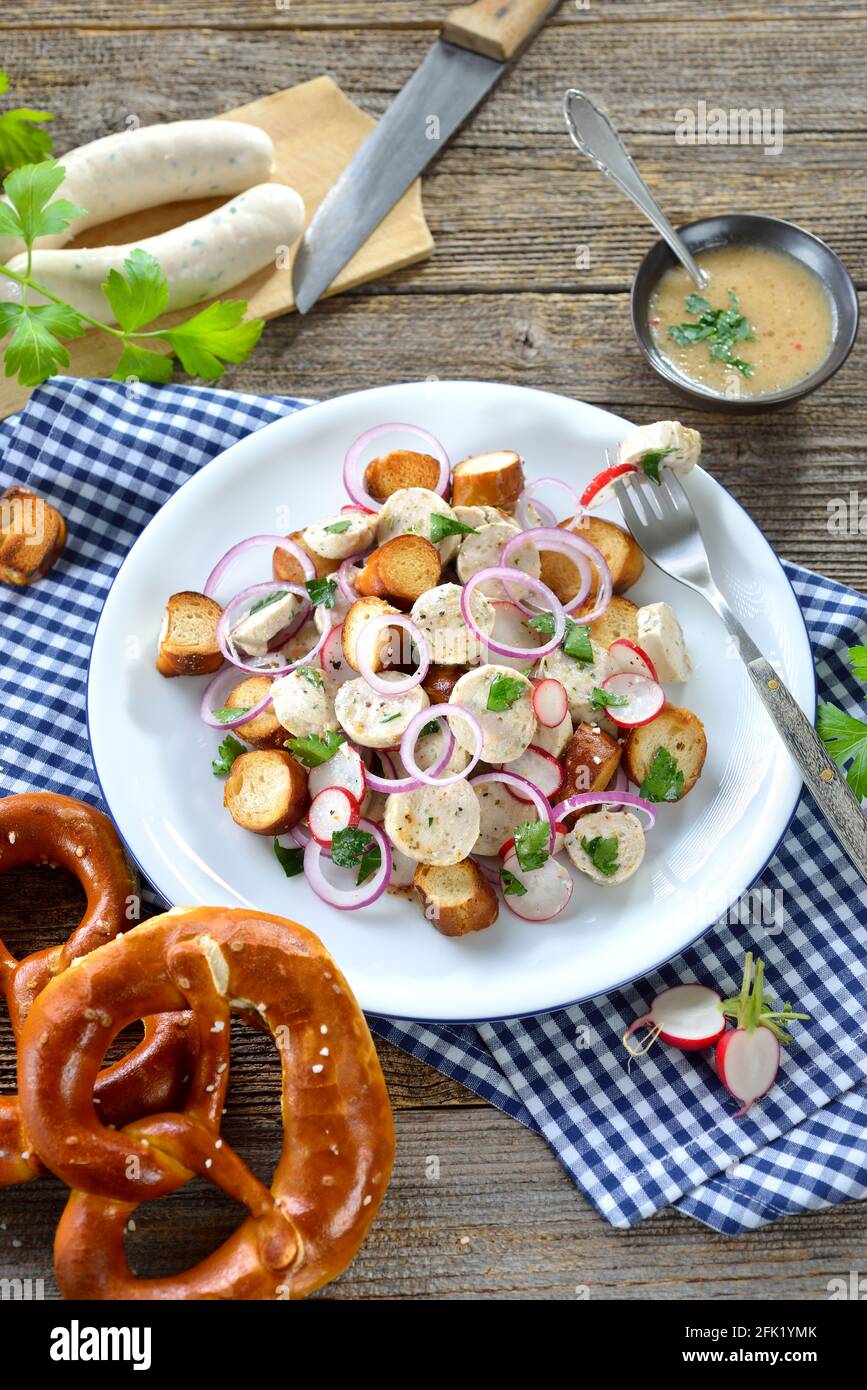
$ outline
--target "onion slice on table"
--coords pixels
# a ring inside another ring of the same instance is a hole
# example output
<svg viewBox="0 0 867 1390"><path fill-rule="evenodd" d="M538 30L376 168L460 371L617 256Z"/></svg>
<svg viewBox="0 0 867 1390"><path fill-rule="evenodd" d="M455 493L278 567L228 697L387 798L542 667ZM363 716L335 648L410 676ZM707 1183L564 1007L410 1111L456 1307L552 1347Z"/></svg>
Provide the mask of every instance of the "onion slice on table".
<svg viewBox="0 0 867 1390"><path fill-rule="evenodd" d="M556 839L556 823L565 802L553 810L549 801L539 789L525 777L502 770L481 773L470 780L470 785L475 786L494 781L501 782L508 788L513 788L522 793L522 798L532 802L536 809L540 820L548 822L550 830L548 850L552 853Z"/></svg>
<svg viewBox="0 0 867 1390"><path fill-rule="evenodd" d="M356 656L359 672L369 686L378 694L392 698L396 698L407 694L424 680L430 665L430 650L426 639L415 623L405 615L396 613L380 613L363 624L356 641ZM375 650L374 638L382 627L402 629L409 634L418 652L418 668L414 674L399 681L386 681L373 670L369 657Z"/></svg>
<svg viewBox="0 0 867 1390"><path fill-rule="evenodd" d="M615 792L608 791L576 793L554 806L552 814L557 821L577 810L586 809L594 805L607 806L611 809L623 808L643 811L647 817L646 830L652 829L656 820L656 811L654 805L635 794L619 790Z"/></svg>
<svg viewBox="0 0 867 1390"><path fill-rule="evenodd" d="M220 581L236 559L251 549L264 545L285 550L295 558L301 567L305 580L313 580L316 576L314 564L304 550L294 541L282 535L260 534L246 539L231 547L216 564L208 577L202 592L211 599Z"/></svg>
<svg viewBox="0 0 867 1390"><path fill-rule="evenodd" d="M231 689L239 683L237 668L231 665L222 667L205 688L200 705L200 717L209 727L230 732L251 721L266 710L273 703L270 693L260 702L245 710L240 717L225 722L214 717L213 710L225 707L223 702Z"/></svg>
<svg viewBox="0 0 867 1390"><path fill-rule="evenodd" d="M321 864L323 848L311 837L304 850L304 872L311 887L323 901L340 910L356 910L370 905L381 896L388 884L392 871L392 860L390 844L379 825L365 818L360 818L358 826L369 833L379 846L381 857L380 867L369 881L361 885L344 888L333 885L324 875Z"/></svg>
<svg viewBox="0 0 867 1390"><path fill-rule="evenodd" d="M365 489L358 476L358 463L365 449L376 440L390 433L407 432L419 436L427 446L427 451L437 458L440 465L440 474L435 490L441 496L445 496L450 480L450 460L442 444L429 432L415 425L392 422L373 427L360 435L349 448L344 460L343 479L345 490L354 503L370 511L378 512L383 504L372 497Z"/></svg>
<svg viewBox="0 0 867 1390"><path fill-rule="evenodd" d="M401 759L410 776L427 785L444 787L466 779L480 759L484 740L482 726L474 714L461 705L444 703L423 709L411 719L401 739L400 752ZM436 775L441 769L439 765L425 771L417 765L414 754L417 741L422 727L432 719L442 721L447 717L462 718L469 724L476 742L476 747L468 766L459 772L443 777Z"/></svg>
<svg viewBox="0 0 867 1390"><path fill-rule="evenodd" d="M506 567L519 546L533 541L538 550L552 550L567 556L577 567L581 576L581 583L574 597L563 605L565 614L572 613L584 603L592 585L592 574L588 560L594 566L599 577L599 586L595 604L589 612L580 616L583 624L592 622L606 611L611 601L613 586L610 568L599 549L574 532L558 528L538 527L521 533L508 541L500 552L500 564ZM511 592L505 584L510 595L519 606L526 608ZM514 567L510 574L515 579Z"/></svg>
<svg viewBox="0 0 867 1390"><path fill-rule="evenodd" d="M464 621L482 646L497 654L509 657L526 657L531 663L555 650L560 644L565 634L566 622L564 609L554 593L540 581L511 567L497 566L480 570L469 579L461 591L460 606ZM509 644L498 642L480 629L472 612L470 599L477 586L492 579L507 583L509 579L515 580L519 575L522 587L528 588L538 596L554 618L554 635L540 646L529 648L522 648Z"/></svg>

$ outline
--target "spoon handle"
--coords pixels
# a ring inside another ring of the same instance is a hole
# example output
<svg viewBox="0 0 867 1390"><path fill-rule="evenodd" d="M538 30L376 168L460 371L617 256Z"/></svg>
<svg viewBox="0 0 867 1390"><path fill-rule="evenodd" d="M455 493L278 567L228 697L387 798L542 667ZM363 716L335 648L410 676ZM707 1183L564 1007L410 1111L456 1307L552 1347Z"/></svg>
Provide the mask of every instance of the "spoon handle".
<svg viewBox="0 0 867 1390"><path fill-rule="evenodd" d="M709 278L698 266L687 248L665 215L642 178L612 123L582 91L571 89L565 94L564 115L573 143L605 175L625 193L656 228L699 288L705 288Z"/></svg>

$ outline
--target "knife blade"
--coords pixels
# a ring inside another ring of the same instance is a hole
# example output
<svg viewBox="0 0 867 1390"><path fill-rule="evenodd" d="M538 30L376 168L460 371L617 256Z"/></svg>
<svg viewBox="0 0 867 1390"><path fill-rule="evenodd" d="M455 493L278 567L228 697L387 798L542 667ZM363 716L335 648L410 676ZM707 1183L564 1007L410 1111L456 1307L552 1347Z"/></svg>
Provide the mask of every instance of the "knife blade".
<svg viewBox="0 0 867 1390"><path fill-rule="evenodd" d="M479 0L449 16L444 31L454 42L441 38L434 44L321 203L298 249L293 268L293 284L296 306L302 314L307 313L379 223L478 105L560 0Z"/></svg>

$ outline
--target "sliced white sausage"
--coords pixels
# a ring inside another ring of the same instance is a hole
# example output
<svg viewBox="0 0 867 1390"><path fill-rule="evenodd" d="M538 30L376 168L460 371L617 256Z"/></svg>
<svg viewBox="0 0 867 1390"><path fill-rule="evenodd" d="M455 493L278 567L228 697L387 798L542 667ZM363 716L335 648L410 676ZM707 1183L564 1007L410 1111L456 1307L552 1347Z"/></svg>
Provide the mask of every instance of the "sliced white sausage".
<svg viewBox="0 0 867 1390"><path fill-rule="evenodd" d="M391 494L383 505L377 516L377 538L379 545L401 534L415 534L430 540L430 515L435 512L453 518L455 514L449 504L436 493L425 488L414 487L399 490ZM445 537L437 545L444 566L454 557L460 543L460 534Z"/></svg>
<svg viewBox="0 0 867 1390"><path fill-rule="evenodd" d="M337 730L339 726L334 707L334 695L335 687L323 673L322 685L313 684L299 669L275 681L271 688L274 712L278 720L291 735L301 737L314 734L321 734L327 730Z"/></svg>
<svg viewBox="0 0 867 1390"><path fill-rule="evenodd" d="M515 828L522 822L536 818L535 810L511 795L504 784L495 782L481 784L474 789L479 803L480 815L479 835L474 850L475 854L486 856L496 855L500 849L514 834Z"/></svg>
<svg viewBox="0 0 867 1390"><path fill-rule="evenodd" d="M338 721L351 740L365 747L376 748L388 748L398 743L412 718L431 703L420 684L402 696L391 698L377 694L362 677L344 682L337 691L335 699L335 710ZM386 682L403 682L407 677L397 672L380 672L378 676Z"/></svg>
<svg viewBox="0 0 867 1390"><path fill-rule="evenodd" d="M683 632L673 608L667 602L659 602L639 608L637 615L637 643L647 654L654 664L660 682L682 683L689 680L692 674L692 668Z"/></svg>
<svg viewBox="0 0 867 1390"><path fill-rule="evenodd" d="M661 421L634 429L621 442L619 452L619 463L630 463L642 469L646 454L653 455L656 462L660 462L677 474L682 476L690 471L699 461L701 453L701 436L699 432L676 421ZM662 455L662 459L655 459L655 455Z"/></svg>
<svg viewBox="0 0 867 1390"><path fill-rule="evenodd" d="M342 560L367 550L374 544L377 528L378 515L352 511L327 517L305 529L302 535L303 542L316 554L329 559Z"/></svg>
<svg viewBox="0 0 867 1390"><path fill-rule="evenodd" d="M592 709L591 698L593 688L601 686L603 680L614 672L615 665L604 646L591 640L594 661L582 664L559 648L539 661L539 675L558 679L565 688L569 702L569 711L574 724L582 722L601 723L599 711Z"/></svg>
<svg viewBox="0 0 867 1390"><path fill-rule="evenodd" d="M630 812L601 810L578 818L573 829L566 835L565 848L574 865L596 883L612 886L623 882L634 874L641 864L645 853L645 836L640 820ZM609 841L613 837L617 842L616 857L610 861L613 872L609 874L599 869L582 841L592 844L596 839Z"/></svg>
<svg viewBox="0 0 867 1390"><path fill-rule="evenodd" d="M537 726L533 738L534 745L550 753L556 758L560 757L573 733L574 728L571 715L568 709L560 724L554 727L548 727L537 721Z"/></svg>
<svg viewBox="0 0 867 1390"><path fill-rule="evenodd" d="M461 705L473 713L481 725L484 739L481 756L485 762L496 765L508 762L520 756L533 740L537 723L532 704L532 684L528 678L508 666L484 665L461 676L454 686L450 703ZM498 712L487 709L492 686L503 677L522 685L521 693L507 709ZM449 717L450 726L458 744L472 752L477 745L469 723L457 717Z"/></svg>
<svg viewBox="0 0 867 1390"><path fill-rule="evenodd" d="M283 629L288 627L298 612L300 601L294 593L286 593L249 613L232 628L231 637L238 650L250 656L263 656L267 653L269 644Z"/></svg>
<svg viewBox="0 0 867 1390"><path fill-rule="evenodd" d="M281 647L281 653L285 658L287 663L297 661L306 656L316 645L319 640L321 633L313 619L308 619L298 631ZM321 668L318 651L312 660L317 669ZM318 607L315 612L319 612Z"/></svg>
<svg viewBox="0 0 867 1390"><path fill-rule="evenodd" d="M326 608L324 604L317 604L314 609L313 620L317 629L321 634L327 622L332 629L341 625L351 605L342 592L338 584L334 592L334 602L331 608ZM352 585L361 571L357 566L351 566L347 572L347 578Z"/></svg>
<svg viewBox="0 0 867 1390"><path fill-rule="evenodd" d="M462 583L466 584L475 574L484 569L499 566L501 552L506 543L520 534L520 528L512 522L501 519L494 523L481 525L476 532L463 538L456 562L457 573ZM527 542L519 547L510 560L510 565L538 579L541 572L541 563L538 550L532 542ZM510 585L514 592L508 595L504 586L499 580L488 580L481 583L478 588L490 597L498 600L523 599L526 595L518 584Z"/></svg>
<svg viewBox="0 0 867 1390"><path fill-rule="evenodd" d="M434 765L443 752L445 735L440 725L436 732L419 737L415 743L414 755L416 764L422 771L426 771ZM461 772L467 767L470 761L470 753L455 741L452 752L447 762L439 772L443 776ZM395 775L401 777L409 775L397 750L391 750L389 756L395 768Z"/></svg>
<svg viewBox="0 0 867 1390"><path fill-rule="evenodd" d="M57 157L66 174L56 196L70 200L86 210L62 232L39 239L39 249L57 249L89 227L148 208L169 203L211 197L228 197L269 179L274 167L274 149L270 137L260 128L242 122L212 119L158 124L109 135ZM0 239L0 264L23 250L21 243L6 237Z"/></svg>
<svg viewBox="0 0 867 1390"><path fill-rule="evenodd" d="M484 504L477 505L459 505L453 508L454 513L458 520L471 527L478 528L484 525L498 523L506 519L503 513L498 508Z"/></svg>
<svg viewBox="0 0 867 1390"><path fill-rule="evenodd" d="M136 246L156 257L170 284L167 311L182 309L224 294L267 265L274 263L278 247L294 243L304 226L304 202L294 190L281 184L259 184L204 216L156 236L128 245L69 250L33 250L31 273L34 279L78 310L109 324L115 322L108 301L100 288L112 269L122 273L124 262ZM0 299L20 301L20 286L9 280L0 290ZM27 266L24 255L13 257L8 268L23 273ZM45 302L43 297L31 291L29 297L35 302Z"/></svg>
<svg viewBox="0 0 867 1390"><path fill-rule="evenodd" d="M390 795L387 802L384 823L385 830L395 847L410 858L420 863L442 866L452 865L467 857L477 840L479 831L479 804L472 787L463 781L443 787L424 787L418 791Z"/></svg>
<svg viewBox="0 0 867 1390"><path fill-rule="evenodd" d="M411 608L411 618L427 639L432 664L465 666L479 661L482 655L481 644L466 624L461 609L462 586L455 584L442 584L422 595ZM477 590L470 596L470 610L479 629L488 636L494 628L495 610L490 600Z"/></svg>

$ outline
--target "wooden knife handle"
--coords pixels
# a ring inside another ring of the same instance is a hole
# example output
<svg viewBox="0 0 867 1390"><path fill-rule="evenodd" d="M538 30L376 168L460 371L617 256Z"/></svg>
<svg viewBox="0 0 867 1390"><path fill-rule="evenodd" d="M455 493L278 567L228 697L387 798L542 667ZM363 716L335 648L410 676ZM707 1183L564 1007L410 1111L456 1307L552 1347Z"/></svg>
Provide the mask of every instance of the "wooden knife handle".
<svg viewBox="0 0 867 1390"><path fill-rule="evenodd" d="M476 0L476 3L459 7L450 12L443 26L442 37L448 42L501 62L507 62L515 58L530 41L549 15L558 8L559 0Z"/></svg>

